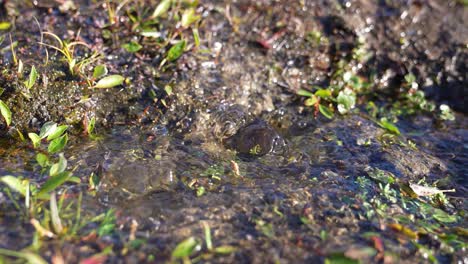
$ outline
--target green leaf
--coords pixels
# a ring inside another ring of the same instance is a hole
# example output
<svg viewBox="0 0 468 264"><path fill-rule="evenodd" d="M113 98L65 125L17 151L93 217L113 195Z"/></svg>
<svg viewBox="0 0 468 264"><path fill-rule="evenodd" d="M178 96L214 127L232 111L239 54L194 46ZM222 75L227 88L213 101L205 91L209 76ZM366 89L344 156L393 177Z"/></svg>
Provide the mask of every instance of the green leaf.
<svg viewBox="0 0 468 264"><path fill-rule="evenodd" d="M381 118L379 123L378 124L383 128L384 128L390 132L397 135L400 135L400 131L399 131L398 127L396 127L393 123L389 121L385 118Z"/></svg>
<svg viewBox="0 0 468 264"><path fill-rule="evenodd" d="M7 30L11 27L11 23L7 21L3 21L5 22L0 22L0 30Z"/></svg>
<svg viewBox="0 0 468 264"><path fill-rule="evenodd" d="M199 15L195 15L195 10L194 8L190 8L186 10L185 10L182 16L181 25L185 28L189 27L190 25L200 19L200 17Z"/></svg>
<svg viewBox="0 0 468 264"><path fill-rule="evenodd" d="M9 175L8 175L0 178L0 182L1 181L14 191L19 193L23 195L24 196L26 196L27 184L28 186L29 182L25 180L22 180L16 177Z"/></svg>
<svg viewBox="0 0 468 264"><path fill-rule="evenodd" d="M319 106L319 110L326 118L331 119L332 119L334 115L331 109L328 107L321 104Z"/></svg>
<svg viewBox="0 0 468 264"><path fill-rule="evenodd" d="M103 237L101 236L107 235L112 233L115 228L115 224L111 223L107 224L105 224L100 226L98 229L98 236Z"/></svg>
<svg viewBox="0 0 468 264"><path fill-rule="evenodd" d="M34 85L36 81L38 76L38 72L36 70L35 66L33 65L31 69L31 71L29 77L29 83L30 87L28 88L32 88Z"/></svg>
<svg viewBox="0 0 468 264"><path fill-rule="evenodd" d="M404 77L407 84L411 84L416 81L416 78L414 74L410 73L404 76Z"/></svg>
<svg viewBox="0 0 468 264"><path fill-rule="evenodd" d="M303 89L299 89L297 92L297 95L309 97L312 97L314 94L311 92Z"/></svg>
<svg viewBox="0 0 468 264"><path fill-rule="evenodd" d="M49 160L48 156L42 153L38 153L36 156L36 160L41 167L43 167L43 168L48 166L49 164Z"/></svg>
<svg viewBox="0 0 468 264"><path fill-rule="evenodd" d="M109 75L111 76L107 76L98 81L98 83L93 87L96 88L111 88L122 84L125 79L123 76L119 75Z"/></svg>
<svg viewBox="0 0 468 264"><path fill-rule="evenodd" d="M51 166L49 173L50 176L52 177L57 175L60 173L64 172L67 166L67 161L62 153L60 153L59 156L59 161Z"/></svg>
<svg viewBox="0 0 468 264"><path fill-rule="evenodd" d="M107 75L108 71L106 66L104 65L97 65L94 69L93 74L93 78L96 79L100 78L106 75Z"/></svg>
<svg viewBox="0 0 468 264"><path fill-rule="evenodd" d="M152 18L156 18L164 14L169 10L172 0L164 0L159 3L159 4L156 8L151 17Z"/></svg>
<svg viewBox="0 0 468 264"><path fill-rule="evenodd" d="M35 253L27 251L22 251L21 253L21 257L25 259L28 263L39 264L47 264L47 261L46 261L39 255Z"/></svg>
<svg viewBox="0 0 468 264"><path fill-rule="evenodd" d="M199 197L203 196L206 192L206 189L202 186L201 186L197 188L196 191L196 196Z"/></svg>
<svg viewBox="0 0 468 264"><path fill-rule="evenodd" d="M133 249L135 249L133 250L138 249L145 244L146 244L146 240L144 239L136 239L132 240L128 242L129 248Z"/></svg>
<svg viewBox="0 0 468 264"><path fill-rule="evenodd" d="M15 131L16 129L17 135L22 142L25 142L25 140L24 136L19 129L16 128Z"/></svg>
<svg viewBox="0 0 468 264"><path fill-rule="evenodd" d="M361 89L362 85L361 80L358 76L354 75L353 75L348 82L354 90L360 91L359 90Z"/></svg>
<svg viewBox="0 0 468 264"><path fill-rule="evenodd" d="M419 208L424 215L432 216L434 219L441 223L453 223L458 221L458 219L456 215L450 215L444 211L438 208L435 208L429 204L423 203L419 203Z"/></svg>
<svg viewBox="0 0 468 264"><path fill-rule="evenodd" d="M345 114L355 107L356 99L356 95L350 90L343 90L345 91L340 91L338 95L337 100L338 105L337 108L340 114Z"/></svg>
<svg viewBox="0 0 468 264"><path fill-rule="evenodd" d="M28 133L28 136L31 140L33 144L34 149L39 147L41 142L41 138L35 133Z"/></svg>
<svg viewBox="0 0 468 264"><path fill-rule="evenodd" d="M76 59L72 59L69 63L69 69L72 74L74 73L74 69L76 64Z"/></svg>
<svg viewBox="0 0 468 264"><path fill-rule="evenodd" d="M394 175L390 172L376 168L369 167L369 169L366 168L366 171L369 177L379 182L386 184L391 184L395 182L396 180Z"/></svg>
<svg viewBox="0 0 468 264"><path fill-rule="evenodd" d="M89 182L90 189L95 190L97 189L99 185L101 180L98 173L95 173L93 171L89 177L88 184Z"/></svg>
<svg viewBox="0 0 468 264"><path fill-rule="evenodd" d="M50 208L50 216L52 224L53 229L56 233L60 234L61 232L62 234L63 228L62 222L59 215L59 210L57 204L56 193L54 192L52 192L50 196L49 204Z"/></svg>
<svg viewBox="0 0 468 264"><path fill-rule="evenodd" d="M115 210L111 209L109 210L108 210L104 216L104 219L102 220L100 225L98 229L98 234L100 237L106 235L111 234L114 230L116 225L115 222L116 221Z"/></svg>
<svg viewBox="0 0 468 264"><path fill-rule="evenodd" d="M434 219L441 223L453 223L458 221L458 219L456 215L450 215L448 214L444 211L438 208L434 208L433 214L431 215L435 218Z"/></svg>
<svg viewBox="0 0 468 264"><path fill-rule="evenodd" d="M193 254L195 250L199 247L199 244L194 237L190 237L179 243L173 251L172 253L172 257L175 258L181 258L188 257Z"/></svg>
<svg viewBox="0 0 468 264"><path fill-rule="evenodd" d="M147 37L158 38L162 36L161 32L157 31L144 31L139 34L145 37Z"/></svg>
<svg viewBox="0 0 468 264"><path fill-rule="evenodd" d="M0 248L0 256L1 255L4 255L19 258L23 258L26 263L35 264L47 264L47 262L39 255L28 250L17 251ZM1 262L4 260L0 257L0 263L8 263L6 262Z"/></svg>
<svg viewBox="0 0 468 264"><path fill-rule="evenodd" d="M238 250L237 249L237 248L233 246L230 246L226 245L228 246L224 246L216 247L214 250L214 252L220 254L230 254Z"/></svg>
<svg viewBox="0 0 468 264"><path fill-rule="evenodd" d="M22 76L24 68L24 65L21 59L18 61L18 67L17 72L19 76Z"/></svg>
<svg viewBox="0 0 468 264"><path fill-rule="evenodd" d="M170 85L166 85L164 88L164 89L168 96L169 94L169 96L172 95L172 90L173 90L171 86Z"/></svg>
<svg viewBox="0 0 468 264"><path fill-rule="evenodd" d="M177 60L183 53L186 45L186 41L184 40L179 41L179 42L172 46L168 52L166 59L170 62Z"/></svg>
<svg viewBox="0 0 468 264"><path fill-rule="evenodd" d="M69 135L65 134L64 135L51 141L48 147L48 152L52 154L60 151L63 149L68 141L68 136Z"/></svg>
<svg viewBox="0 0 468 264"><path fill-rule="evenodd" d="M96 120L94 116L93 116L89 122L86 129L87 129L87 131L88 135L92 135L93 132L95 128L95 122Z"/></svg>
<svg viewBox="0 0 468 264"><path fill-rule="evenodd" d="M131 42L124 44L121 46L129 52L132 53L134 53L142 49L142 47L138 42L132 41Z"/></svg>
<svg viewBox="0 0 468 264"><path fill-rule="evenodd" d="M37 79L38 75L38 74L34 65L33 65L31 69L31 71L29 75L29 79L25 82L26 87L29 89L31 89L34 85Z"/></svg>
<svg viewBox="0 0 468 264"><path fill-rule="evenodd" d="M313 106L319 101L317 97L318 96L313 96L305 100L304 104L306 105L304 106Z"/></svg>
<svg viewBox="0 0 468 264"><path fill-rule="evenodd" d="M441 104L439 107L440 111L441 111L440 115L439 115L442 120L452 121L455 120L455 116L454 116L453 112L448 105L444 104Z"/></svg>
<svg viewBox="0 0 468 264"><path fill-rule="evenodd" d="M62 125L57 127L56 126L55 130L51 131L50 132L48 136L47 135L47 140L50 141L59 137L67 130L68 126L66 125Z"/></svg>
<svg viewBox="0 0 468 264"><path fill-rule="evenodd" d="M208 250L212 250L213 249L212 242L211 234L211 230L209 226L206 222L202 222L204 230L205 238L205 240L206 246Z"/></svg>
<svg viewBox="0 0 468 264"><path fill-rule="evenodd" d="M342 253L335 253L325 259L324 263L327 264L358 264L361 263L357 260L352 259L346 256Z"/></svg>
<svg viewBox="0 0 468 264"><path fill-rule="evenodd" d="M198 48L200 45L200 41L199 32L197 28L193 28L192 31L195 44L196 47Z"/></svg>
<svg viewBox="0 0 468 264"><path fill-rule="evenodd" d="M69 182L78 184L81 183L81 179L79 177L73 176L71 177L66 181Z"/></svg>
<svg viewBox="0 0 468 264"><path fill-rule="evenodd" d="M321 89L317 90L314 94L319 97L322 98L328 98L332 96L332 92L330 90L326 89Z"/></svg>
<svg viewBox="0 0 468 264"><path fill-rule="evenodd" d="M57 126L57 125L55 122L51 121L44 123L40 130L39 137L42 139L47 137L56 130Z"/></svg>
<svg viewBox="0 0 468 264"><path fill-rule="evenodd" d="M71 172L65 171L55 176L51 177L42 185L37 194L37 196L42 196L40 195L48 194L67 181L71 176Z"/></svg>
<svg viewBox="0 0 468 264"><path fill-rule="evenodd" d="M1 100L0 101L0 112L4 119L8 127L11 123L11 120L12 116L11 112L8 106Z"/></svg>

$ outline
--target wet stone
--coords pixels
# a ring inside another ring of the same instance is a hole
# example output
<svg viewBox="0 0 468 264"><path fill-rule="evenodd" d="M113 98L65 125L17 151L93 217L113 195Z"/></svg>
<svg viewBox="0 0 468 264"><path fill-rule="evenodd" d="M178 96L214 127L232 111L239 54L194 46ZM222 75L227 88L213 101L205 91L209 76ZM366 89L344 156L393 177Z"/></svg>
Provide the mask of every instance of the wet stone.
<svg viewBox="0 0 468 264"><path fill-rule="evenodd" d="M218 108L213 115L213 133L216 138L220 140L223 140L230 137L234 135L240 127L245 126L247 121L248 115L244 110L242 106L235 104L236 105L221 104Z"/></svg>
<svg viewBox="0 0 468 264"><path fill-rule="evenodd" d="M235 135L225 140L225 143L228 148L234 149L242 155L251 156L263 156L269 153L280 153L285 150L286 144L284 139L267 123L263 120L259 119L255 119L253 122L244 127L239 129Z"/></svg>
<svg viewBox="0 0 468 264"><path fill-rule="evenodd" d="M174 165L169 162L159 161L147 159L143 159L139 160L130 161L122 160L111 165L106 171L105 176L106 181L111 188L117 189L131 195L142 195L149 192L157 190L169 190L175 185L176 179L174 172Z"/></svg>

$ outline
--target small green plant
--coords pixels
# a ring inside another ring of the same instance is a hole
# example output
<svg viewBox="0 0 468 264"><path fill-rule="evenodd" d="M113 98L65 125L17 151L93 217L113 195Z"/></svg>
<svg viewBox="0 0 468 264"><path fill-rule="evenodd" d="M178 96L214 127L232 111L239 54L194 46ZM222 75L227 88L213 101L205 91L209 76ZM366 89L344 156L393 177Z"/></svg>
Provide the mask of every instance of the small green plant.
<svg viewBox="0 0 468 264"><path fill-rule="evenodd" d="M49 142L46 155L43 151L37 153L36 160L43 172L48 171L48 179L42 183L38 183L29 179L19 176L6 175L1 177L0 181L7 185L9 189L21 195L24 199L24 204L30 215L36 214L35 208L38 201L49 200L54 190L61 186L67 181L80 182L79 178L73 177L71 172L67 171L67 161L62 153L58 154L58 159L52 157L51 155L64 149L67 139L65 132L68 126L59 126L53 122L49 122L44 124L39 135L32 133L28 133L31 139L35 148L38 149L41 147L41 139L47 139ZM14 200L12 196L9 197Z"/></svg>
<svg viewBox="0 0 468 264"><path fill-rule="evenodd" d="M305 101L304 104L315 108L315 116L319 112L324 116L329 119L333 118L335 110L342 115L344 115L352 111L355 107L358 94L368 87L370 84L366 82L360 77L349 72L338 71L340 72L335 73L332 82L333 84L326 89L319 87L314 87L314 92L302 89L298 90L297 94L301 96L308 97Z"/></svg>
<svg viewBox="0 0 468 264"><path fill-rule="evenodd" d="M95 51L90 57L80 60L75 57L75 47L80 46L87 47L85 48L91 49L89 45L85 42L79 41L68 42L63 40L55 34L51 32L42 32L43 35L49 36L53 38L59 45L55 45L44 43L45 42L40 42L41 45L51 48L57 51L62 54L66 61L70 72L72 75L76 75L78 73L82 73L85 66L93 62L98 60L101 55Z"/></svg>
<svg viewBox="0 0 468 264"><path fill-rule="evenodd" d="M123 83L125 80L125 78L123 76L119 75L109 75L99 80L93 87L96 88L110 88L123 84Z"/></svg>
<svg viewBox="0 0 468 264"><path fill-rule="evenodd" d="M309 32L308 32L305 39L314 46L319 46L322 44L328 44L329 40L319 31L311 31Z"/></svg>
<svg viewBox="0 0 468 264"><path fill-rule="evenodd" d="M33 235L33 240L30 246L19 251L8 250L0 248L0 255L16 258L24 259L29 263L47 263L42 259L40 255L42 244L41 238L53 239L58 237L65 238L74 237L79 229L89 222L85 219L81 220L81 208L82 194L80 193L77 201L70 201L65 205L67 195L66 189L58 199L54 190L50 194L49 204L45 200L29 205L31 206L30 211L34 210L37 215L31 214L27 216L30 218L30 223L36 230ZM42 219L40 222L37 218L42 214ZM76 205L76 213L72 212L75 210L72 205Z"/></svg>
<svg viewBox="0 0 468 264"><path fill-rule="evenodd" d="M94 116L88 121L87 120L86 131L87 135L92 138L95 137L94 134L96 119Z"/></svg>
<svg viewBox="0 0 468 264"><path fill-rule="evenodd" d="M255 220L255 228L265 236L271 239L275 237L275 232L273 224L264 220L259 218Z"/></svg>
<svg viewBox="0 0 468 264"><path fill-rule="evenodd" d="M319 110L325 117L330 119L333 118L334 113L334 109L333 109L328 102L328 104L325 102L329 101L333 101L331 91L326 89L321 89L319 88L313 93L309 91L301 89L297 92L298 95L307 97L309 98L305 100L304 104L307 106L311 106L315 107L315 114L317 114Z"/></svg>
<svg viewBox="0 0 468 264"><path fill-rule="evenodd" d="M153 13L150 18L153 19L157 18L161 16L167 12L171 6L173 0L162 0L155 9Z"/></svg>
<svg viewBox="0 0 468 264"><path fill-rule="evenodd" d="M0 255L22 259L28 263L41 264L47 264L47 261L46 261L39 255L30 251L31 250L26 249L19 251L10 250L6 249L0 248ZM5 259L0 259L2 261ZM7 262L3 262L1 263L5 263Z"/></svg>
<svg viewBox="0 0 468 264"><path fill-rule="evenodd" d="M137 52L143 48L143 46L139 44L139 43L135 41L131 41L131 42L124 44L122 46L124 49L131 53L133 53Z"/></svg>
<svg viewBox="0 0 468 264"><path fill-rule="evenodd" d="M204 186L200 186L196 188L196 196L199 197L203 196L206 192L206 188Z"/></svg>
<svg viewBox="0 0 468 264"><path fill-rule="evenodd" d="M200 46L200 37L198 29L198 22L202 19L201 15L197 12L198 1L166 0L161 0L152 13L146 18L146 12L136 12L132 14L128 14L129 20L131 21L133 30L138 32L144 38L140 40L133 39L122 46L123 48L132 53L144 49L145 44L151 44L156 45L162 48L161 50L165 52L164 58L161 62L159 67L161 70L165 64L176 61L187 51ZM193 44L191 41L193 37Z"/></svg>
<svg viewBox="0 0 468 264"><path fill-rule="evenodd" d="M191 7L186 9L185 9L182 15L181 24L181 25L183 28L187 28L192 24L199 20L200 20L201 16L196 14L195 12L195 8Z"/></svg>
<svg viewBox="0 0 468 264"><path fill-rule="evenodd" d="M384 116L381 120L380 122L376 121L381 127L385 128L390 132L398 135L399 132L394 124L398 119L399 116L407 116L422 113L432 113L437 119L445 121L452 121L455 119L455 115L448 105L442 104L439 106L439 110L437 113L435 104L427 99L424 91L419 90L419 85L416 80L416 76L411 73L404 76L404 82L401 87L401 91L397 99L391 103L390 110L385 106L378 108L373 102L369 102L366 108L371 115L375 118L378 116ZM389 122L389 120L393 120L393 122ZM382 120L384 117L386 121Z"/></svg>
<svg viewBox="0 0 468 264"><path fill-rule="evenodd" d="M24 85L29 89L30 89L35 85L38 75L38 74L34 65L31 68L31 69L28 80L24 81ZM22 63L20 59L21 64L19 65L22 65Z"/></svg>
<svg viewBox="0 0 468 264"><path fill-rule="evenodd" d="M387 119L388 118L382 117L379 122L377 122L378 125L390 132L396 135L400 135L400 132L397 126L392 122Z"/></svg>
<svg viewBox="0 0 468 264"><path fill-rule="evenodd" d="M179 243L172 252L171 256L173 261L181 259L185 263L196 263L202 260L207 259L215 255L223 255L230 254L236 251L237 249L236 247L225 245L214 247L211 234L211 230L209 226L206 222L202 222L205 238L205 243L206 251L194 258L190 259L195 253L202 250L202 243L200 240L193 236L186 239Z"/></svg>
<svg viewBox="0 0 468 264"><path fill-rule="evenodd" d="M216 165L212 165L205 170L205 171L200 174L200 176L205 177L209 177L216 180L221 180L221 178L225 173L224 166L220 164L221 165L214 164Z"/></svg>
<svg viewBox="0 0 468 264"><path fill-rule="evenodd" d="M87 80L89 85L90 86L94 88L103 89L110 88L123 84L126 79L123 76L116 74L106 76L108 73L107 67L104 65L98 65L94 68L92 78L88 78ZM94 85L92 83L99 79Z"/></svg>
<svg viewBox="0 0 468 264"><path fill-rule="evenodd" d="M190 261L189 257L201 249L201 245L200 244L195 237L189 237L178 244L174 250L173 250L171 255L174 260L178 259L182 259L184 263L190 263Z"/></svg>
<svg viewBox="0 0 468 264"><path fill-rule="evenodd" d="M175 61L180 57L181 57L185 50L186 46L186 41L184 40L180 40L170 48L167 54L165 59L161 62L160 67L161 67L167 62L171 62Z"/></svg>
<svg viewBox="0 0 468 264"><path fill-rule="evenodd" d="M42 140L46 139L45 140L49 142L47 149L48 154L53 154L59 152L64 149L65 146L68 141L68 137L67 133L65 133L68 128L68 125L57 125L57 123L51 121L45 123L42 127L40 131L39 135L35 133L28 133L29 138L30 138L33 144L34 148L40 148Z"/></svg>
<svg viewBox="0 0 468 264"><path fill-rule="evenodd" d="M116 221L115 210L111 209L112 210L108 210L103 216L103 218L98 229L98 235L101 236L108 235L112 233L115 229L116 225Z"/></svg>
<svg viewBox="0 0 468 264"><path fill-rule="evenodd" d="M424 91L419 90L419 85L416 80L416 76L410 72L409 74L405 75L405 81L401 86L402 91L399 96L397 101L392 105L391 113L396 116L405 115L410 115L415 114L421 112L433 112L435 109L435 104L431 102L426 99Z"/></svg>
<svg viewBox="0 0 468 264"><path fill-rule="evenodd" d="M11 34L9 34L10 44L10 49L12 54L14 65L18 65L18 61L16 53L15 48L18 44L18 42L17 41L13 42L12 39Z"/></svg>
<svg viewBox="0 0 468 264"><path fill-rule="evenodd" d="M8 127L9 126L10 126L12 119L12 115L11 111L7 105L1 99L0 102L0 113L4 119Z"/></svg>
<svg viewBox="0 0 468 264"><path fill-rule="evenodd" d="M455 120L455 116L453 112L448 105L444 104L441 104L439 107L440 112L439 117L442 120L451 121Z"/></svg>
<svg viewBox="0 0 468 264"><path fill-rule="evenodd" d="M2 30L2 31L10 29L11 25L11 23L7 21L3 21L1 22L0 23L0 30Z"/></svg>

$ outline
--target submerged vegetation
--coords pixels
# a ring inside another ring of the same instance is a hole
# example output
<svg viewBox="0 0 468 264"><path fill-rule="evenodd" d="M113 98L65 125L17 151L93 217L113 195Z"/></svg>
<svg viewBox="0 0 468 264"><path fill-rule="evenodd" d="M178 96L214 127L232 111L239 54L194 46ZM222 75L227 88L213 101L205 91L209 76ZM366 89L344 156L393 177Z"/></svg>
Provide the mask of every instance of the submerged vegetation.
<svg viewBox="0 0 468 264"><path fill-rule="evenodd" d="M0 1L0 263L102 263L106 262L237 263L257 262L382 263L419 262L441 263L464 262L467 244L466 213L466 113L460 113L458 99L448 100L449 88L466 84L463 61L466 51L454 37L453 43L440 43L416 21L427 21L426 13L454 12L450 19L459 19L460 1L438 4L440 10L432 10L432 4L353 3L332 0L330 5L305 1L271 1L249 2L180 0L136 1L10 1ZM390 24L401 27L396 43ZM377 20L381 13L389 14L385 21ZM439 97L433 93L440 87L445 89Z"/></svg>

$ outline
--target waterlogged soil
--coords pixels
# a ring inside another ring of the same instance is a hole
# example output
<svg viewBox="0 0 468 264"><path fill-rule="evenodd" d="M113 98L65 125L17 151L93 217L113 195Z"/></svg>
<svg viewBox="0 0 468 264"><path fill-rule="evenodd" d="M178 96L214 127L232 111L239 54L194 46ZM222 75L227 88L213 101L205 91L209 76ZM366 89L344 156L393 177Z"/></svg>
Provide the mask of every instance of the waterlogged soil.
<svg viewBox="0 0 468 264"><path fill-rule="evenodd" d="M0 86L5 90L0 96L14 112L12 126L0 125L0 175L16 175L42 183L46 177L35 160L36 153L30 143L19 143L16 131L37 131L46 120L72 125L70 141L64 153L70 170L82 180L80 184L67 184L58 194L66 192L67 201L75 201L82 194L81 219L90 219L113 208L116 217L114 229L101 236L95 235L101 221L89 221L75 235L43 240L38 253L48 261L61 257L68 263L77 263L93 256L109 263L170 262L173 249L186 238L195 237L202 247L190 257L209 263L316 263L358 260L365 263L466 263L467 224L466 215L467 202L468 122L463 98L466 94L467 10L459 1L400 2L341 1L203 1L196 10L203 15L198 28L202 42L197 49L193 46L175 62L160 66L168 47L160 48L134 31L129 14L146 15L154 10L157 1L136 1L122 6L118 22L109 28L105 4L92 1L73 1L74 8L52 2L20 4L13 1L3 1L1 19L15 22L11 34L18 44L17 56L28 65L35 65L41 74L37 86L24 95L10 49L2 49ZM81 39L100 50L109 71L129 78L125 85L103 90L89 88L81 76L70 76L59 54L51 52L46 66L44 49L38 44L41 36L33 17L37 18L40 26L66 39L79 35ZM372 90L358 102L355 111L329 120L303 102L296 91L314 86L328 87L336 73L343 69L343 61L347 68L371 82ZM370 99L384 108L403 94L404 75L414 73L420 88L438 105L444 103L456 110L455 121L442 121L432 113L422 112L398 118L397 126L402 134L394 135L383 129L365 107ZM0 193L0 248L21 250L31 245L35 229L27 216L16 208L8 192L4 188ZM445 198L416 197L407 189L410 182L455 191L447 193ZM214 247L231 246L236 249L225 254L211 252L206 248L203 222L210 227ZM83 135L83 126L90 117L97 117L96 139ZM130 53L120 46L131 40L140 40L144 47L138 53ZM364 46L364 58L357 58L355 51L360 44ZM194 43L190 32L186 36L188 42ZM1 47L9 47L6 39Z"/></svg>

